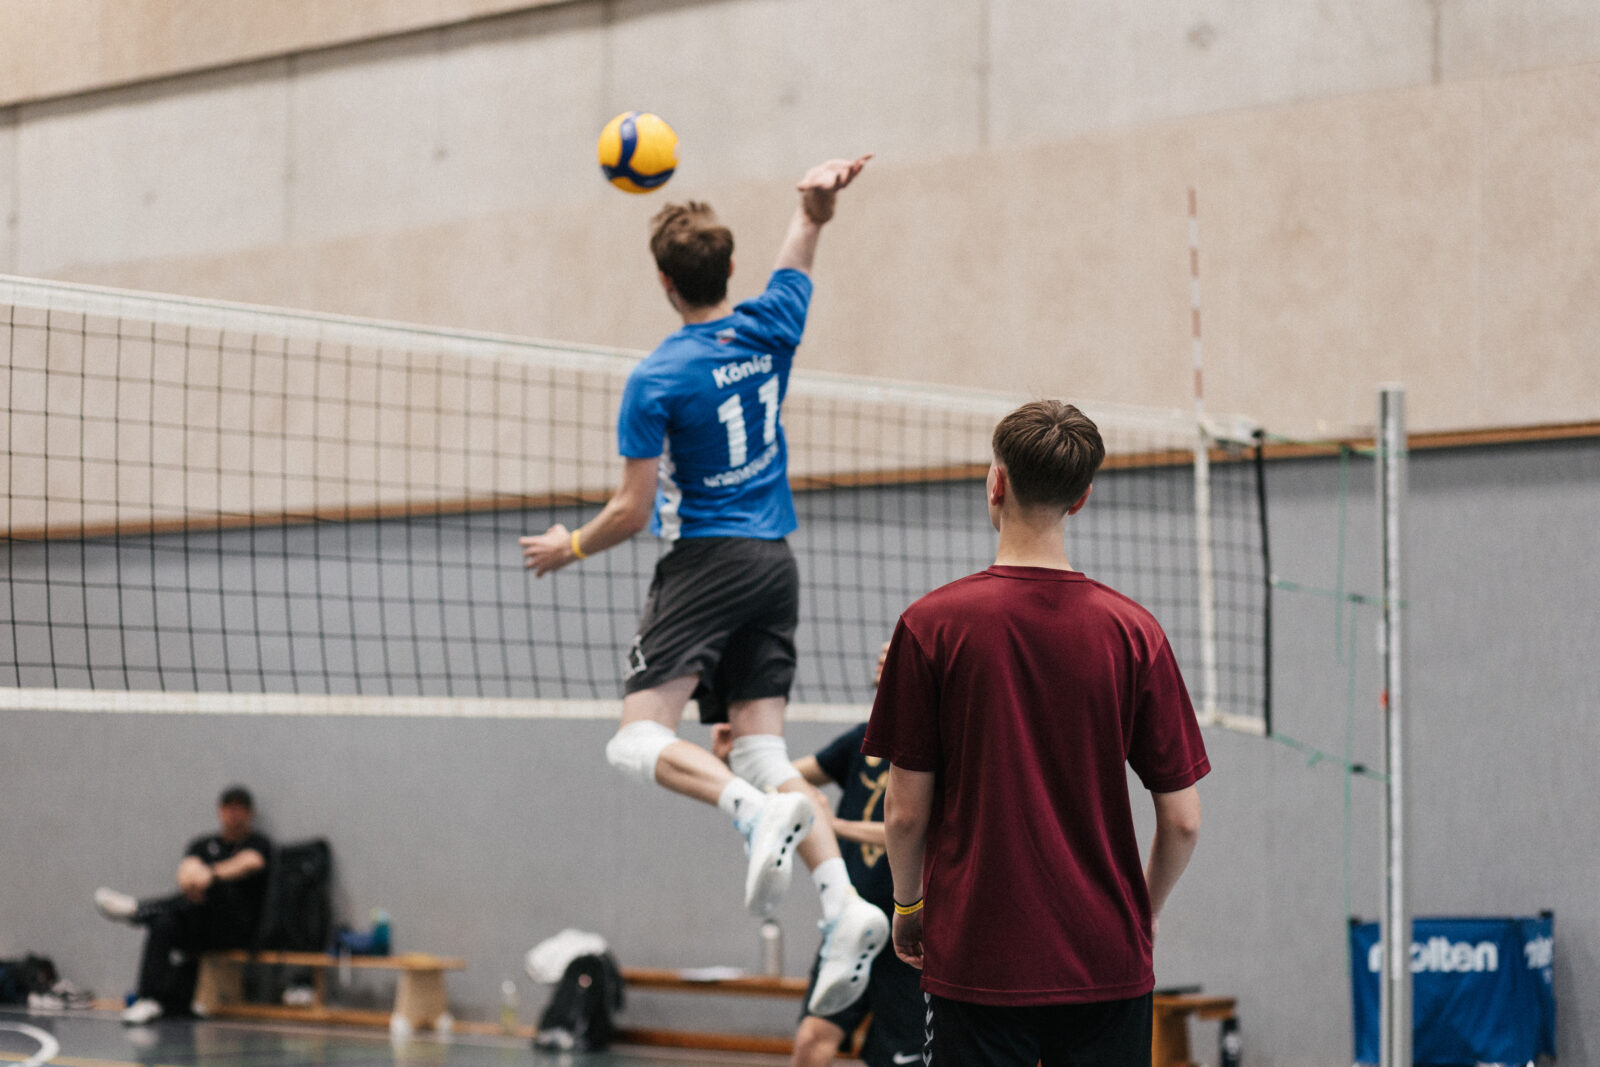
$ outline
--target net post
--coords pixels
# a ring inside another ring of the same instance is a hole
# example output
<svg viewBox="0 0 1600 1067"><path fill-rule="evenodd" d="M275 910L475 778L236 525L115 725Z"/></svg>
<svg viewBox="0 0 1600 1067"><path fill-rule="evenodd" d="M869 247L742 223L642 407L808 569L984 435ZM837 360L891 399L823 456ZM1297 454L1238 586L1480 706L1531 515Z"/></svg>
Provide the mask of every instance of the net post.
<svg viewBox="0 0 1600 1067"><path fill-rule="evenodd" d="M1388 382L1379 387L1376 447L1382 578L1382 617L1380 633L1383 663L1383 687L1381 699L1385 717L1385 757L1384 858L1385 908L1382 936L1384 943L1381 1009L1381 1067L1409 1067L1412 1062L1412 1013L1410 951L1412 923L1408 897L1405 788L1406 724L1403 701L1401 546L1407 453L1403 386Z"/></svg>
<svg viewBox="0 0 1600 1067"><path fill-rule="evenodd" d="M1201 658L1200 721L1207 724L1222 723L1218 661L1214 552L1212 543L1210 457L1212 438L1207 428L1203 384L1203 350L1201 324L1199 233L1196 189L1191 187L1187 190L1191 312L1191 350L1196 430L1194 458L1194 494L1197 565L1197 608Z"/></svg>

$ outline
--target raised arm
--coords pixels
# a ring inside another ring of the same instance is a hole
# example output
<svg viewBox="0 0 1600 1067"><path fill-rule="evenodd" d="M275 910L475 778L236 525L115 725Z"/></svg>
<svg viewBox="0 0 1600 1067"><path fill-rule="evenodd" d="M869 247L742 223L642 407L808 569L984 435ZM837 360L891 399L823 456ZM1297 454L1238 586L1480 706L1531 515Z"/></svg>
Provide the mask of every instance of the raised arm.
<svg viewBox="0 0 1600 1067"><path fill-rule="evenodd" d="M555 524L542 534L525 536L519 539L526 568L534 569L539 577L563 567L577 559L608 549L627 540L646 527L654 504L659 462L659 456L645 459L625 458L621 483L600 513L576 531L576 535L562 524Z"/></svg>
<svg viewBox="0 0 1600 1067"><path fill-rule="evenodd" d="M812 269L817 242L821 229L833 216L837 193L848 186L872 157L870 153L855 160L833 159L812 167L797 185L800 196L800 203L791 219L773 269L794 269L809 274Z"/></svg>
<svg viewBox="0 0 1600 1067"><path fill-rule="evenodd" d="M1152 908L1152 921L1158 924L1159 916L1169 895L1188 863L1196 846L1201 823L1201 806L1196 786L1190 786L1177 792L1152 794L1156 819L1156 825L1145 875Z"/></svg>

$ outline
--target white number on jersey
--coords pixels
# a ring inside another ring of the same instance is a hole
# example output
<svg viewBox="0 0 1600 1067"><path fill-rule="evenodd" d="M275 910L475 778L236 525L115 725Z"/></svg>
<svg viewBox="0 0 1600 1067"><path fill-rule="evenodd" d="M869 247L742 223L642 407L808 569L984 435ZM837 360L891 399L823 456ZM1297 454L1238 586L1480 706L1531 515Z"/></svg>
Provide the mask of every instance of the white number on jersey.
<svg viewBox="0 0 1600 1067"><path fill-rule="evenodd" d="M741 396L735 394L727 398L717 409L719 420L727 426L729 452L729 467L738 467L743 465L747 458L747 437Z"/></svg>
<svg viewBox="0 0 1600 1067"><path fill-rule="evenodd" d="M717 409L719 420L727 427L730 469L744 465L748 458L748 439L741 396L733 395L728 397ZM770 375L758 389L757 396L764 408L763 431L763 445L770 445L775 441L780 403L779 393L780 387L778 377Z"/></svg>

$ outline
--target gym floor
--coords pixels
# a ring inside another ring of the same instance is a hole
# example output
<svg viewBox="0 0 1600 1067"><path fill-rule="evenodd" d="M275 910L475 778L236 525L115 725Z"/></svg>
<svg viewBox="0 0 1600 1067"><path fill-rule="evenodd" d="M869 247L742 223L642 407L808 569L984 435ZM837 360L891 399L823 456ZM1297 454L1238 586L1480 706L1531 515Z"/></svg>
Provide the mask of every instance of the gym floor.
<svg viewBox="0 0 1600 1067"><path fill-rule="evenodd" d="M387 1034L345 1028L293 1026L225 1021L170 1020L138 1028L124 1027L115 1013L95 1010L45 1013L0 1009L0 1063L64 1067L300 1067L432 1064L483 1067L517 1064L535 1067L636 1067L658 1064L775 1065L788 1063L783 1057L618 1046L605 1053L554 1053L532 1050L527 1040L458 1034L446 1039L426 1035L395 1043ZM49 1060L39 1059L40 1041L19 1026L43 1031L60 1046Z"/></svg>

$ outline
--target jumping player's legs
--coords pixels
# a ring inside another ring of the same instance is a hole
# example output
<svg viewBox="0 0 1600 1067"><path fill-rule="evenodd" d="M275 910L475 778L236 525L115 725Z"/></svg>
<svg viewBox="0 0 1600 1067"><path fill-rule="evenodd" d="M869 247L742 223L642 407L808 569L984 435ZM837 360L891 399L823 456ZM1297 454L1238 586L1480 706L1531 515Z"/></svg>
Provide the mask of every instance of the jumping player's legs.
<svg viewBox="0 0 1600 1067"><path fill-rule="evenodd" d="M729 706L729 720L737 752L741 739L774 740L763 761L772 764L743 775L759 788L768 788L805 795L812 803L816 819L812 830L799 845L799 856L808 869L815 870L819 864L831 859L843 859L831 825L831 810L822 793L803 779L790 761L782 738L784 712L788 701L780 696L732 702Z"/></svg>
<svg viewBox="0 0 1600 1067"><path fill-rule="evenodd" d="M674 679L653 688L627 694L623 701L623 712L619 729L607 749L608 759L621 770L643 780L652 780L670 790L714 806L734 776L727 766L700 746L675 737L683 710L698 682L697 675ZM638 724L654 724L659 730L644 729ZM632 743L624 736L631 733L640 739Z"/></svg>

